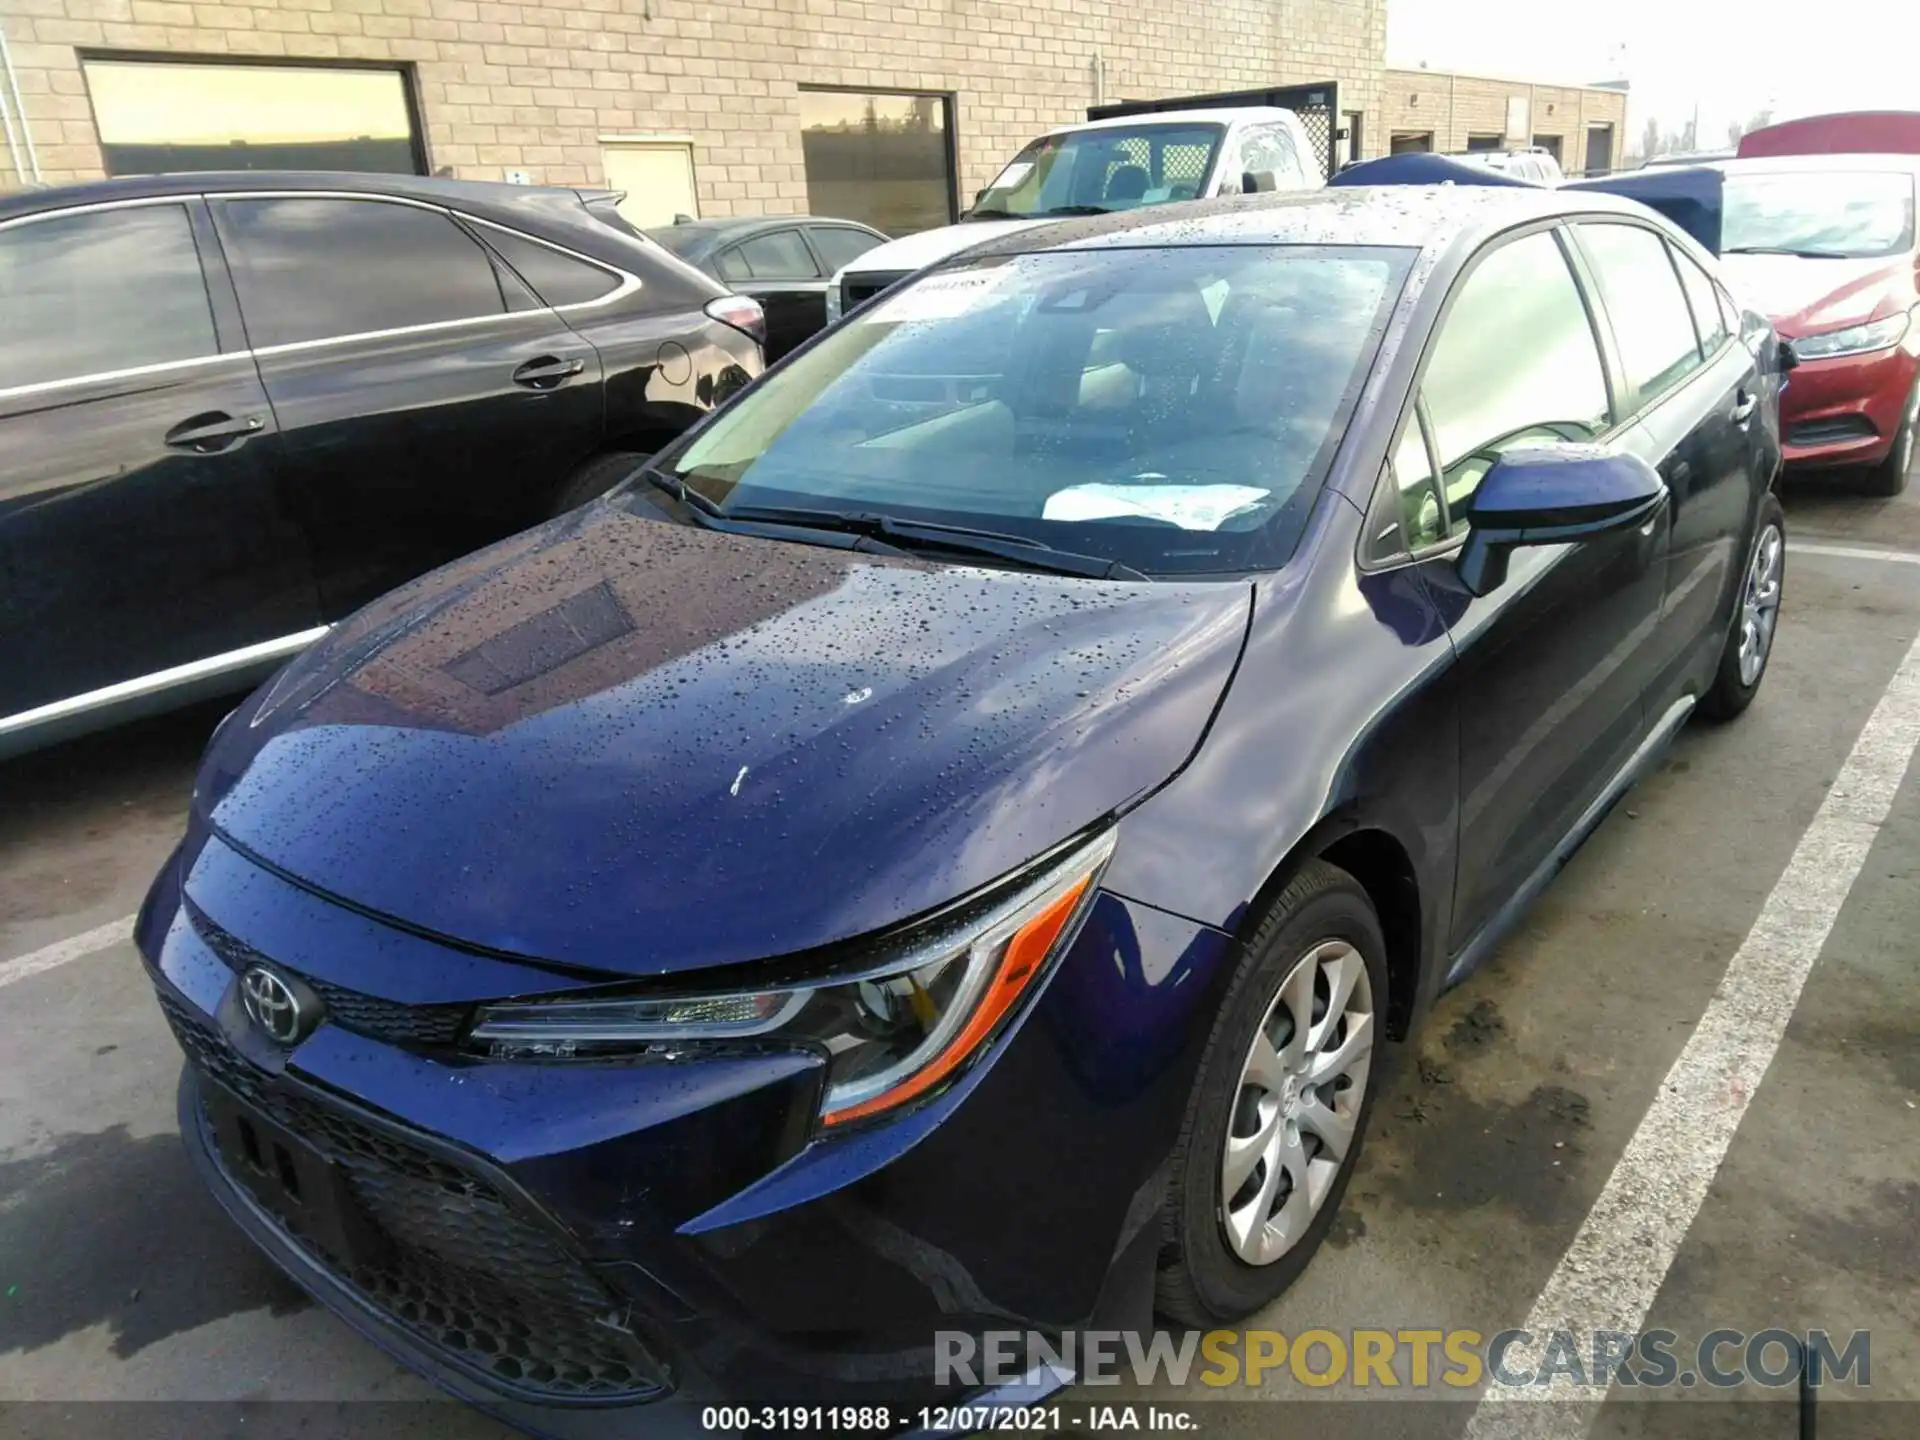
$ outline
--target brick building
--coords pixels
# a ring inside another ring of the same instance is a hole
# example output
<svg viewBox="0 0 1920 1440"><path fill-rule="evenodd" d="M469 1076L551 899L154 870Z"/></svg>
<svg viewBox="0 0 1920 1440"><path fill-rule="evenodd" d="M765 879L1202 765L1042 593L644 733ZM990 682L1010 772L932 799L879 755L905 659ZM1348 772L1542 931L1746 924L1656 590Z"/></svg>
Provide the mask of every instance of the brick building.
<svg viewBox="0 0 1920 1440"><path fill-rule="evenodd" d="M164 0L0 0L12 76L0 75L10 146L0 157L0 190L34 178L56 184L114 174L238 165L401 169L628 189L636 220L657 224L679 211L709 215L805 210L844 214L866 194L887 212L859 217L898 231L946 221L1022 143L1047 128L1083 117L1090 103L1335 80L1345 122L1372 154L1382 118L1386 0L1219 0L1174 8L1144 0L554 0L276 0L248 5Z"/></svg>
<svg viewBox="0 0 1920 1440"><path fill-rule="evenodd" d="M1449 153L1539 145L1551 152L1568 174L1608 171L1618 165L1626 138L1627 91L1623 83L1580 87L1535 84L1525 81L1423 70L1386 70L1384 107L1389 149L1395 152L1426 150Z"/></svg>

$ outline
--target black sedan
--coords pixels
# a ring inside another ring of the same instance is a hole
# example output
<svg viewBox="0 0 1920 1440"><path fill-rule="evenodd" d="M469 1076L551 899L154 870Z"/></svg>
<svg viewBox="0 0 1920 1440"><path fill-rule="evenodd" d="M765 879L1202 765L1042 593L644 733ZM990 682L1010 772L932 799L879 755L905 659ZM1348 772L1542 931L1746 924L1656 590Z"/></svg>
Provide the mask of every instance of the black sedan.
<svg viewBox="0 0 1920 1440"><path fill-rule="evenodd" d="M250 680L368 600L440 564L598 493L761 370L759 307L649 244L611 209L616 194L364 175L258 172L142 178L0 197L0 754Z"/></svg>
<svg viewBox="0 0 1920 1440"><path fill-rule="evenodd" d="M771 364L826 325L826 289L831 276L856 258L888 240L889 236L853 221L802 216L764 217L687 221L647 231L651 239L740 293L756 299L766 311L768 360Z"/></svg>

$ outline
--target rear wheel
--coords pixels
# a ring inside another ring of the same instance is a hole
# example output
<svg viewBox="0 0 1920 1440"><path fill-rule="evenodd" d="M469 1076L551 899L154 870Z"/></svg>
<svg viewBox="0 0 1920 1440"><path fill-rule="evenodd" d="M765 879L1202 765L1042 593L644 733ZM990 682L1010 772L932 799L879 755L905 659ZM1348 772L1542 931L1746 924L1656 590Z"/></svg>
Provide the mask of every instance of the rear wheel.
<svg viewBox="0 0 1920 1440"><path fill-rule="evenodd" d="M1732 629L1727 639L1713 685L1699 704L1700 714L1711 720L1729 720L1744 711L1757 693L1770 657L1784 585L1784 513L1778 499L1770 493L1765 499L1742 583Z"/></svg>
<svg viewBox="0 0 1920 1440"><path fill-rule="evenodd" d="M578 469L556 492L550 512L553 517L563 514L599 497L624 479L646 461L647 456L636 452L618 451L597 456Z"/></svg>
<svg viewBox="0 0 1920 1440"><path fill-rule="evenodd" d="M1869 493L1881 496L1896 496L1905 489L1914 459L1916 444L1916 434L1920 432L1920 379L1916 379L1914 389L1908 400L1902 423L1887 457L1883 463L1868 473L1867 488Z"/></svg>
<svg viewBox="0 0 1920 1440"><path fill-rule="evenodd" d="M1303 1271L1329 1229L1355 1164L1377 1086L1374 1058L1387 998L1384 941L1376 913L1363 888L1342 870L1314 860L1284 889L1253 935L1209 1040L1174 1159L1156 1298L1162 1312L1197 1329L1235 1321L1269 1303Z"/></svg>

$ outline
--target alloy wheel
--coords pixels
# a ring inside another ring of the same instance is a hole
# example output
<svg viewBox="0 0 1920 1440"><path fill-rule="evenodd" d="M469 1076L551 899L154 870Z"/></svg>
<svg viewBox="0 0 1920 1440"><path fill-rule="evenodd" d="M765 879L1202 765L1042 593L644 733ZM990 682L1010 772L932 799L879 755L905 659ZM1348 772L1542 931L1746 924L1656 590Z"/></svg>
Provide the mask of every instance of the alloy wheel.
<svg viewBox="0 0 1920 1440"><path fill-rule="evenodd" d="M1768 523L1756 541L1743 594L1738 655L1740 682L1749 688L1757 682L1766 662L1775 630L1782 589L1784 538L1778 525Z"/></svg>
<svg viewBox="0 0 1920 1440"><path fill-rule="evenodd" d="M1327 939L1315 945L1291 968L1252 1039L1236 1090L1221 1165L1221 1218L1230 1248L1241 1261L1258 1267L1275 1263L1300 1240L1323 1205L1354 1143L1373 1052L1375 1025L1371 987L1364 957L1346 941Z"/></svg>

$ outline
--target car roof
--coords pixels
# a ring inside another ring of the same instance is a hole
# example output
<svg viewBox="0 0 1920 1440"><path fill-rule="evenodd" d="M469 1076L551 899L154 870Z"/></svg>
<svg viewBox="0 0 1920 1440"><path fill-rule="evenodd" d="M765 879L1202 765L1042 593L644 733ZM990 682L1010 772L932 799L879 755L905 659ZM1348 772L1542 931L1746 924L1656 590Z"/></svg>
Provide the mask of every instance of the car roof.
<svg viewBox="0 0 1920 1440"><path fill-rule="evenodd" d="M1162 111L1145 111L1057 127L1045 134L1053 135L1112 129L1139 129L1151 126L1204 124L1225 125L1238 121L1276 121L1292 115L1293 111L1271 106L1245 106L1241 107L1194 108Z"/></svg>
<svg viewBox="0 0 1920 1440"><path fill-rule="evenodd" d="M1700 162L1700 167L1716 169L1730 175L1789 172L1798 173L1865 172L1920 172L1920 155L1870 152L1838 152L1806 155L1731 157Z"/></svg>
<svg viewBox="0 0 1920 1440"><path fill-rule="evenodd" d="M1382 185L1261 194L1153 206L1096 217L1048 223L985 242L966 252L971 257L1062 249L1137 248L1232 244L1393 246L1437 250L1459 241L1473 242L1513 226L1564 215L1601 213L1647 218L1651 212L1638 203L1600 192L1574 192L1528 186L1387 186Z"/></svg>

